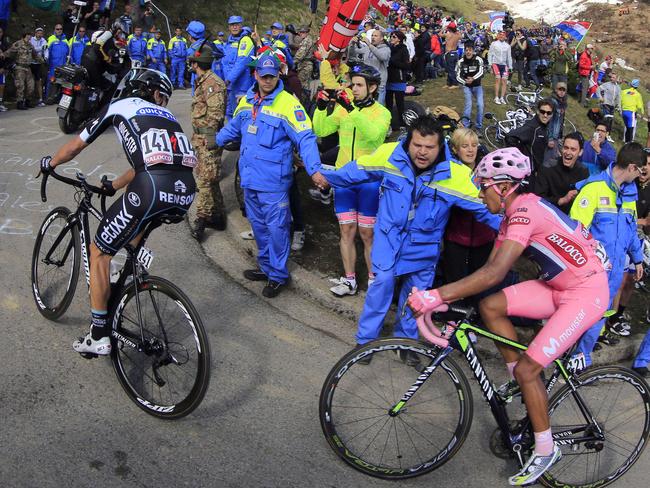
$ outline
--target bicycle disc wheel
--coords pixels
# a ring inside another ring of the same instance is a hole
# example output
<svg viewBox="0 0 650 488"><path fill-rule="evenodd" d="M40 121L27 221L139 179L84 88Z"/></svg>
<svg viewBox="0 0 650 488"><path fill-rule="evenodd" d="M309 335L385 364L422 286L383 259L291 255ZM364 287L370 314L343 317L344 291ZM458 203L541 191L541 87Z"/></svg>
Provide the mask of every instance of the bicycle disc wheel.
<svg viewBox="0 0 650 488"><path fill-rule="evenodd" d="M597 430L593 422L585 417L569 387L565 386L555 394L549 403L549 412L553 434L568 432L557 440L564 456L539 479L545 485L551 487L568 487L607 486L622 476L638 459L646 445L650 429L650 395L647 383L633 371L618 366L606 366L589 370L577 377L580 383L576 393L580 396L597 425L603 432L603 440L573 443L572 440L586 435L593 436ZM570 429L579 426L587 426L587 431L568 433Z"/></svg>
<svg viewBox="0 0 650 488"><path fill-rule="evenodd" d="M208 388L211 362L208 340L200 317L189 299L172 283L159 277L149 276L139 286L138 293L144 338L144 350L135 349L129 338L140 341L141 331L134 284L130 284L125 289L114 313L112 362L120 382L129 397L142 409L153 416L169 419L180 418L192 412L201 402Z"/></svg>
<svg viewBox="0 0 650 488"><path fill-rule="evenodd" d="M466 438L472 421L473 405L470 387L465 377L453 360L446 358L436 370L421 385L414 394L409 392L420 376L413 363L404 362L398 357L408 352L419 361L421 371L431 363L438 351L435 347L411 340L394 338L374 341L345 355L330 372L322 388L319 403L319 413L322 430L329 444L339 457L355 469L372 476L385 479L400 479L414 477L434 470L453 457ZM406 395L411 396L407 404L394 416L388 412ZM370 364L362 364L363 359L371 358Z"/></svg>
<svg viewBox="0 0 650 488"><path fill-rule="evenodd" d="M34 245L31 270L32 292L38 310L45 317L51 320L55 320L65 313L74 296L79 274L81 245L79 231L75 225L65 228L72 211L64 207L58 207L49 213L40 228Z"/></svg>
<svg viewBox="0 0 650 488"><path fill-rule="evenodd" d="M486 126L484 130L484 134L485 140L491 148L495 149L499 149L500 145L497 139L497 127L494 123L493 125Z"/></svg>

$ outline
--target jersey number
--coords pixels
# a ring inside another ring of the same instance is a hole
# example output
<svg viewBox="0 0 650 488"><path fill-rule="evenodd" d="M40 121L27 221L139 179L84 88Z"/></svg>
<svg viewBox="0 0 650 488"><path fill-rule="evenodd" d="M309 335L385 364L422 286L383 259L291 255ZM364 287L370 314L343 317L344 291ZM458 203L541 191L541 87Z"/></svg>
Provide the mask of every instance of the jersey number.
<svg viewBox="0 0 650 488"><path fill-rule="evenodd" d="M184 133L180 132L175 132L170 136L168 132L164 129L160 129L152 128L141 135L141 143L144 163L148 166L159 164L173 164L174 160L174 156L180 156L182 165L192 168L196 166L197 162L196 156L190 143Z"/></svg>

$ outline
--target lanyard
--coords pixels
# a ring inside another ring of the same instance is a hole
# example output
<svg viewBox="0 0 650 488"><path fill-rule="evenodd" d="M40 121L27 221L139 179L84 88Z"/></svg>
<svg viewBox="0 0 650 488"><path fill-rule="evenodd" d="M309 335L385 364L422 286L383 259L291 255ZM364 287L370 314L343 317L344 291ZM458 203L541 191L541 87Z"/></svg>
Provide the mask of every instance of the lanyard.
<svg viewBox="0 0 650 488"><path fill-rule="evenodd" d="M255 123L257 115L265 97L266 96L261 96L261 97L257 94L255 94L254 101L251 111L252 113L253 124Z"/></svg>

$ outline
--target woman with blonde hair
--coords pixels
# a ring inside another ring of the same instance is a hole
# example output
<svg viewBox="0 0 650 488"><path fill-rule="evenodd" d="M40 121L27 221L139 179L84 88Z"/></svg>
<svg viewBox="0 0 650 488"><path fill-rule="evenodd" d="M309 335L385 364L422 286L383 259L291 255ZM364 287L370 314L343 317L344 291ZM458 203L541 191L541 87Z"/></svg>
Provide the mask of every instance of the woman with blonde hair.
<svg viewBox="0 0 650 488"><path fill-rule="evenodd" d="M442 273L446 283L454 282L474 272L485 264L492 249L496 234L491 228L477 221L472 214L455 206L451 212L444 239L444 248L442 264ZM473 169L478 161L479 141L477 134L473 130L466 128L458 128L452 134L450 141L451 149L458 162L466 165Z"/></svg>

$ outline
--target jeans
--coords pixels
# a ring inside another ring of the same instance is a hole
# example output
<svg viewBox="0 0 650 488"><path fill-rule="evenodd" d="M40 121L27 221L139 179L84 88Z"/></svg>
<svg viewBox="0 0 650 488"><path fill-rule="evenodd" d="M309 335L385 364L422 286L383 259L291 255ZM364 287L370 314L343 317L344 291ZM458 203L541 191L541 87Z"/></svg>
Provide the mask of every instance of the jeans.
<svg viewBox="0 0 650 488"><path fill-rule="evenodd" d="M457 51L445 53L445 64L447 72L447 86L457 86L458 84L455 71L458 58Z"/></svg>
<svg viewBox="0 0 650 488"><path fill-rule="evenodd" d="M568 79L567 75L556 74L552 74L552 87L556 87L555 86L558 82L562 82L567 83Z"/></svg>
<svg viewBox="0 0 650 488"><path fill-rule="evenodd" d="M470 122L471 122L472 105L472 98L475 97L477 106L477 114L476 118L475 129L482 129L483 111L484 111L483 90L481 85L473 87L463 87L465 103L464 105L463 118Z"/></svg>
<svg viewBox="0 0 650 488"><path fill-rule="evenodd" d="M532 60L530 61L529 62L529 68L530 78L535 84L539 86L541 83L537 75L537 68L540 64L540 60Z"/></svg>

